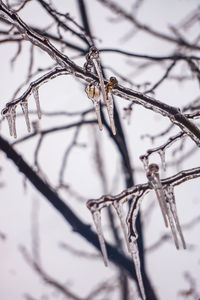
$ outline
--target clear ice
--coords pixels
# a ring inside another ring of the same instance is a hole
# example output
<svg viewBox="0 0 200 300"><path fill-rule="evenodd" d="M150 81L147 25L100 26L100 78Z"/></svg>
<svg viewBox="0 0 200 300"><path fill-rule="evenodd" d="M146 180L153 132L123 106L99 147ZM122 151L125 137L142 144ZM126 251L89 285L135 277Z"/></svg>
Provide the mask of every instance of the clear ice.
<svg viewBox="0 0 200 300"><path fill-rule="evenodd" d="M104 239L102 230L101 221L101 214L99 210L97 210L93 212L92 213L93 218L97 233L99 240L100 245L102 253L105 266L108 266L108 259L107 252Z"/></svg>
<svg viewBox="0 0 200 300"><path fill-rule="evenodd" d="M23 101L19 104L21 104L21 107L25 117L25 120L28 132L32 131L31 130L30 122L29 117L28 107L28 103L27 100L25 101Z"/></svg>
<svg viewBox="0 0 200 300"><path fill-rule="evenodd" d="M33 88L33 95L35 100L37 111L38 117L40 120L42 115L41 112L40 104L39 99L39 95L38 88Z"/></svg>
<svg viewBox="0 0 200 300"><path fill-rule="evenodd" d="M136 240L132 237L130 237L129 242L129 250L134 263L135 268L138 281L139 285L143 300L147 299L146 298L143 282L141 272L140 260L138 248Z"/></svg>

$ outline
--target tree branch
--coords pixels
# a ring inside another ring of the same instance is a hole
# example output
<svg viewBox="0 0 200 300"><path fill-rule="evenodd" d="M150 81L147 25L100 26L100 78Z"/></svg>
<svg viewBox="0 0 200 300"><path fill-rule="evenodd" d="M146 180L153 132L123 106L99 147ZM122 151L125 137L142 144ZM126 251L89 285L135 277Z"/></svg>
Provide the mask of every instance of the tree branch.
<svg viewBox="0 0 200 300"><path fill-rule="evenodd" d="M29 180L32 184L51 204L73 228L73 231L78 233L99 251L100 251L99 241L97 236L90 228L90 226L82 222L75 214L51 187L40 178L24 160L11 146L4 138L0 136L0 149L6 154L9 159L11 159L16 166ZM109 258L113 263L122 268L129 274L129 276L136 280L136 273L131 261L123 255L114 247L107 243L106 242L106 246L108 251ZM147 292L147 297L152 300L156 300L157 298L145 274L143 279L145 288Z"/></svg>

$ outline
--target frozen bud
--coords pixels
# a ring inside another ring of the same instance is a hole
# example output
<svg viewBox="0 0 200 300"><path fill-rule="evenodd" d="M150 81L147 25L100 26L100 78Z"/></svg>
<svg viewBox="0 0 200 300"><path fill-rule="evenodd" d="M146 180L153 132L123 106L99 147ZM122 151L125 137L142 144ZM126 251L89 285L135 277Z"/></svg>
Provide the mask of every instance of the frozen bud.
<svg viewBox="0 0 200 300"><path fill-rule="evenodd" d="M93 100L99 100L100 96L100 90L98 86L94 85L89 85L86 87L86 91L89 98Z"/></svg>
<svg viewBox="0 0 200 300"><path fill-rule="evenodd" d="M156 173L158 173L159 169L159 166L156 164L150 164L148 168L149 170L149 172Z"/></svg>
<svg viewBox="0 0 200 300"><path fill-rule="evenodd" d="M110 82L112 83L113 87L118 84L118 79L117 81L116 77L110 77Z"/></svg>

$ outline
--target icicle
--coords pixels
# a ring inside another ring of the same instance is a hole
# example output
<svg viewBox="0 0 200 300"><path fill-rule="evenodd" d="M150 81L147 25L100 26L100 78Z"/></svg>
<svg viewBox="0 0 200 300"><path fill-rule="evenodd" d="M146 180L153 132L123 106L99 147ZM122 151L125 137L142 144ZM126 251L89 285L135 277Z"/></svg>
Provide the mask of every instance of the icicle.
<svg viewBox="0 0 200 300"><path fill-rule="evenodd" d="M28 132L32 131L31 130L29 117L28 112L29 114L28 109L28 103L26 99L25 101L23 101L19 104L21 104L21 107L25 117L25 120L27 127Z"/></svg>
<svg viewBox="0 0 200 300"><path fill-rule="evenodd" d="M11 123L12 131L11 129L12 135L15 137L13 138L17 138L16 125L16 106L14 105L9 108L10 113Z"/></svg>
<svg viewBox="0 0 200 300"><path fill-rule="evenodd" d="M181 228L177 214L176 209L176 207L174 203L171 203L171 208L175 223L176 224L177 230L179 233L182 243L184 249L186 249L186 245L183 234Z"/></svg>
<svg viewBox="0 0 200 300"><path fill-rule="evenodd" d="M157 164L150 164L148 168L148 173L147 171L146 175L154 190L156 194L160 207L163 216L164 222L166 227L168 227L168 224L166 216L167 212L167 209L165 200L165 196L162 185L160 179L158 171L159 171L159 168Z"/></svg>
<svg viewBox="0 0 200 300"><path fill-rule="evenodd" d="M101 132L103 129L102 120L101 119L100 104L98 101L95 101L94 104L94 106L97 118L99 129Z"/></svg>
<svg viewBox="0 0 200 300"><path fill-rule="evenodd" d="M104 104L106 104L107 96L106 97L106 92L105 88L103 75L102 73L101 66L99 58L99 52L97 48L95 47L91 47L90 52L90 58L92 61L95 67L96 71L98 75L100 85L101 89L101 90L103 97Z"/></svg>
<svg viewBox="0 0 200 300"><path fill-rule="evenodd" d="M140 263L139 250L138 252L137 240L138 236L136 228L136 220L139 210L140 205L143 197L143 193L142 191L138 191L135 195L133 200L129 209L129 212L127 217L128 235L128 240L129 246L128 248L134 263L137 277L139 285L143 300L146 299L143 283L142 279Z"/></svg>
<svg viewBox="0 0 200 300"><path fill-rule="evenodd" d="M103 130L102 119L101 121L100 106L100 90L96 83L92 83L88 85L85 90L89 99L92 100L96 114L99 128L101 130Z"/></svg>
<svg viewBox="0 0 200 300"><path fill-rule="evenodd" d="M42 115L41 112L40 104L39 99L39 95L38 88L33 88L33 93L35 100L37 111L38 117L40 120Z"/></svg>
<svg viewBox="0 0 200 300"><path fill-rule="evenodd" d="M158 150L158 153L160 156L161 161L163 170L166 171L166 164L165 155L165 151L164 150L160 150L159 152Z"/></svg>
<svg viewBox="0 0 200 300"><path fill-rule="evenodd" d="M129 247L132 259L133 259L134 264L138 281L139 285L143 300L147 299L146 298L143 282L141 272L140 260L138 248L136 240L132 237L130 237L129 242Z"/></svg>
<svg viewBox="0 0 200 300"><path fill-rule="evenodd" d="M142 155L141 154L140 159L142 162L144 166L145 171L147 171L149 163L149 161L148 156L144 155Z"/></svg>
<svg viewBox="0 0 200 300"><path fill-rule="evenodd" d="M113 106L113 101L111 92L114 86L118 83L116 78L115 77L111 77L105 88L103 75L102 73L100 61L99 56L99 50L95 47L94 46L90 48L90 51L86 57L87 61L85 65L86 70L91 70L93 64L95 68L99 79L99 82L103 98L103 101L107 108L109 118L112 132L115 136L116 132L114 121ZM100 121L100 116L99 107L97 104L96 109L97 117Z"/></svg>
<svg viewBox="0 0 200 300"><path fill-rule="evenodd" d="M175 199L174 194L173 187L171 186L170 185L167 189L167 195L170 207L172 214L173 215L177 230L181 239L182 243L184 249L186 249L186 245L182 231L179 220L177 212Z"/></svg>
<svg viewBox="0 0 200 300"><path fill-rule="evenodd" d="M172 234L176 248L179 249L179 245L177 236L176 231L176 230L173 220L173 216L170 208L170 204L168 202L167 204L167 214L169 222L171 229Z"/></svg>
<svg viewBox="0 0 200 300"><path fill-rule="evenodd" d="M127 245L128 250L130 251L129 246L128 237L127 230L127 226L124 214L122 203L118 202L119 201L114 201L113 206L116 210L118 216L120 220L121 225L124 235Z"/></svg>
<svg viewBox="0 0 200 300"><path fill-rule="evenodd" d="M105 266L108 266L108 259L105 243L102 231L101 222L101 215L99 210L95 210L97 211L92 212L93 219L95 224L98 236L101 249L102 253Z"/></svg>
<svg viewBox="0 0 200 300"><path fill-rule="evenodd" d="M108 92L107 95L107 100L106 104L109 118L110 122L110 124L113 135L116 135L116 132L114 120L114 111L113 100L111 92Z"/></svg>
<svg viewBox="0 0 200 300"><path fill-rule="evenodd" d="M13 135L12 120L11 115L9 109L8 111L5 115L6 118L8 123L9 131L10 135L12 136Z"/></svg>
<svg viewBox="0 0 200 300"><path fill-rule="evenodd" d="M109 118L112 132L114 136L116 133L116 131L114 121L114 108L113 104L112 91L113 89L118 83L117 79L114 77L110 77L110 81L106 84L106 104Z"/></svg>

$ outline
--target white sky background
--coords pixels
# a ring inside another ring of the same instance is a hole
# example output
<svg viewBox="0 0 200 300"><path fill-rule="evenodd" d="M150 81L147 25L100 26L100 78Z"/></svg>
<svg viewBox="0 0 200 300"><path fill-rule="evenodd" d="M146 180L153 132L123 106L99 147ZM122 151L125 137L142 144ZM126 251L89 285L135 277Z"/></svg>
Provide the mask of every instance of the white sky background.
<svg viewBox="0 0 200 300"><path fill-rule="evenodd" d="M26 193L23 188L23 177L11 162L1 155L0 164L3 168L0 179L6 186L0 190L0 231L6 234L6 241L0 240L0 300L21 300L26 292L38 299L48 294L49 299L65 299L59 294L54 295L54 290L43 283L36 273L27 264L19 251L19 244L31 249L31 215L33 203L37 201L39 208L40 248L43 268L47 273L65 283L80 296L86 296L93 287L117 274L115 267L110 263L109 268L105 268L101 259L91 260L74 256L60 248L58 244L62 241L72 245L78 249L95 253L93 248L70 228L64 220L28 182ZM148 272L160 300L181 299L178 295L178 291L189 288L183 274L186 270L195 278L198 290L200 291L200 263L199 250L200 238L199 232L200 226L197 225L190 230L185 230L184 235L188 245L194 245L193 250L177 250L172 242L166 242L160 248L146 255ZM120 20L106 8L95 1L86 1L91 23L91 27L99 48L117 48L138 53L153 55L169 55L174 48L173 45L139 32L128 39L124 37L134 29L127 21ZM85 205L87 199L100 197L104 193L95 168L91 128L87 126L81 129L79 142L87 144L87 148L75 148L70 156L65 173L65 181L85 199L80 202L64 192L60 195L86 223L92 224L92 219ZM84 86L73 77L63 76L43 85L40 89L41 108L47 111L79 111L92 107L84 92ZM125 119L123 123L133 167L142 168L139 158L150 147L158 146L167 139L157 139L153 146L148 139L141 140L141 135L148 133L153 134L161 132L169 125L168 120L141 107L134 107L130 126ZM176 25L197 5L198 1L175 0L171 1L146 0L140 10L138 16L143 22L166 33L170 24ZM10 100L15 90L26 79L30 47L29 42L24 42L21 55L11 70L10 61L18 48L12 43L0 47L1 66L0 79L1 84L0 95L0 110ZM73 136L73 129L50 135L46 137L39 156L41 165L52 186L56 186L63 155ZM144 72L135 74L137 60L117 54L105 53L101 55L103 65L111 67L137 84L147 81L153 84L161 77L165 69L156 66ZM156 90L156 98L171 105L181 107L199 95L198 81L194 79L192 82L179 84L170 79ZM179 216L182 224L186 224L198 215L200 207L198 188L199 188L199 178L181 185L176 190L176 196ZM123 174L118 176L118 183L113 184L117 173L122 173L121 162L114 145L108 138L105 129L102 133L98 133L104 156L108 183L108 192L116 194L124 188ZM145 198L142 207L143 215L152 199L155 203L154 213L144 223L145 245L148 247L167 231L164 227L155 197L153 193ZM29 24L39 26L50 25L52 21L43 11L36 1L31 1L19 15ZM32 166L34 159L34 152L38 139L37 137L15 147ZM60 11L67 12L79 22L79 15L76 1L54 1ZM39 125L43 129L70 123L79 118L43 118ZM51 59L35 47L35 69L51 64ZM197 150L193 156L182 163L178 170L199 166L199 154ZM24 119L20 118L17 122L18 139L27 134ZM120 115L123 115L123 108L128 104L124 99L116 98ZM136 171L135 178L136 183L145 182L145 173ZM2 135L11 141L8 132L7 124L3 122L1 131ZM133 1L115 1L130 11ZM172 74L177 74L179 70L186 72L184 64L179 63ZM164 178L177 172L176 166L168 168ZM167 160L173 162L172 151L168 150L166 156ZM74 58L74 53L69 48L64 51L70 58ZM193 147L193 142L188 140L184 152ZM75 58L75 62L82 66L85 58ZM66 36L70 41L78 42L69 32ZM104 223L105 237L110 238L106 223ZM188 39L197 34L197 31L186 33ZM109 300L119 299L118 293L113 293ZM161 162L156 154L151 162ZM30 108L34 108L34 100L30 98ZM31 121L36 120L36 116L31 116ZM113 74L108 70L108 77ZM179 132L175 128L172 133ZM125 84L118 79L120 84Z"/></svg>

